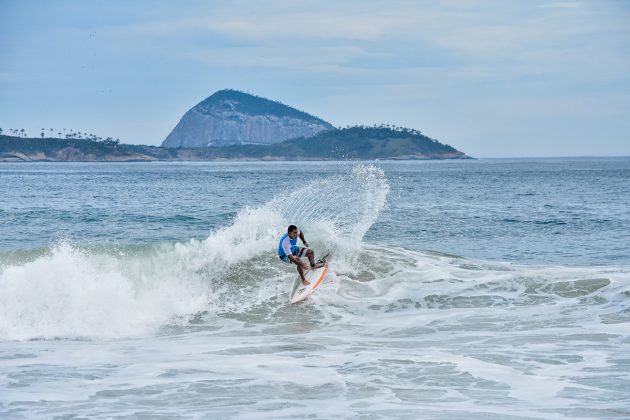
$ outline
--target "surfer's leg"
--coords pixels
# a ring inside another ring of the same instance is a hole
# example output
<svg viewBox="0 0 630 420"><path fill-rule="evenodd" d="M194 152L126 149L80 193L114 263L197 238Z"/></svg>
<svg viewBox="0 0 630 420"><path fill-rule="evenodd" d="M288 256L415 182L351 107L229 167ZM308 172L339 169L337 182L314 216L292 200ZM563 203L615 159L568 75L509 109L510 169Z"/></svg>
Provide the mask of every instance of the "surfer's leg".
<svg viewBox="0 0 630 420"><path fill-rule="evenodd" d="M308 248L306 252L306 255L309 260L311 268L313 268L315 265L314 257L314 253L312 249Z"/></svg>
<svg viewBox="0 0 630 420"><path fill-rule="evenodd" d="M297 268L297 270L301 278L303 284L305 285L309 285L311 283L307 281L304 275L304 269L301 264L296 266Z"/></svg>
<svg viewBox="0 0 630 420"><path fill-rule="evenodd" d="M306 255L308 258L310 263L310 267L313 269L321 268L325 265L325 261L321 260L316 262L314 260L314 254L313 250L309 248L307 251Z"/></svg>
<svg viewBox="0 0 630 420"><path fill-rule="evenodd" d="M314 254L312 249L305 247L300 247L294 246L293 248L292 246L292 251L293 255L298 256L296 257L302 258L305 256L307 257L310 263L311 268L315 266L314 258ZM308 269L308 265L303 268Z"/></svg>

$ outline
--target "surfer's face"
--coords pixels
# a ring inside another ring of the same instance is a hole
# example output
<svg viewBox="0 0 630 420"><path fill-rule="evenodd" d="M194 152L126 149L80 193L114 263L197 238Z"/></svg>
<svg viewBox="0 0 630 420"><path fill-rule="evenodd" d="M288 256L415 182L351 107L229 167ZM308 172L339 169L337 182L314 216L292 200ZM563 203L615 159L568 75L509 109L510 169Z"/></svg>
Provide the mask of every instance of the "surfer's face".
<svg viewBox="0 0 630 420"><path fill-rule="evenodd" d="M298 235L298 230L296 230L298 229L294 230L290 232L289 232L288 236L292 239L296 239Z"/></svg>

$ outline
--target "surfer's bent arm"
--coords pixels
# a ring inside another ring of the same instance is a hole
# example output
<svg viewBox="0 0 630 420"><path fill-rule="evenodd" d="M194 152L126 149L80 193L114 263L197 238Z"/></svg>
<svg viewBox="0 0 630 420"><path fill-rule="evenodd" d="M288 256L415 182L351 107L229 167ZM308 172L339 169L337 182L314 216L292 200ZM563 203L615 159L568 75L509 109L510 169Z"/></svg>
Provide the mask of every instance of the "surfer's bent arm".
<svg viewBox="0 0 630 420"><path fill-rule="evenodd" d="M298 235L305 247L309 247L309 246L304 237L304 235L302 231L301 232L300 230L299 235Z"/></svg>

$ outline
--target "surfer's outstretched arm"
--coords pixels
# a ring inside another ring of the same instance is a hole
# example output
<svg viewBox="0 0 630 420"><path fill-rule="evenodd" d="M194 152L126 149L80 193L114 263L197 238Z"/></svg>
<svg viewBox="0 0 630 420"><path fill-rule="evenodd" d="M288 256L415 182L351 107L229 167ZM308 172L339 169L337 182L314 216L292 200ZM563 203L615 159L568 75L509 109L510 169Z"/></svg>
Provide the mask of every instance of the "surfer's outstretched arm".
<svg viewBox="0 0 630 420"><path fill-rule="evenodd" d="M310 263L310 267L313 268L317 265L316 264L314 260L314 253L313 249L310 248L308 243L306 241L304 235L302 231L301 232L300 230L299 237L304 245L304 246L308 248L306 254L307 257Z"/></svg>
<svg viewBox="0 0 630 420"><path fill-rule="evenodd" d="M305 239L304 235L302 231L299 232L299 237L302 242L305 245L303 246L309 247L309 246Z"/></svg>

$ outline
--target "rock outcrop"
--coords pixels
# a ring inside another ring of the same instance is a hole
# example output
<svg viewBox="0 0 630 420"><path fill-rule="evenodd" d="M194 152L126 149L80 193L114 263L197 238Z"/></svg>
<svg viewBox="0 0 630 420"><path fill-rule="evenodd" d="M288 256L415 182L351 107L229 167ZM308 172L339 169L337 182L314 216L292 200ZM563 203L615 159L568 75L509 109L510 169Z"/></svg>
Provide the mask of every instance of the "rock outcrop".
<svg viewBox="0 0 630 420"><path fill-rule="evenodd" d="M322 131L335 129L332 125L314 116L274 101L233 90L220 90L188 111L164 141L161 147L197 147L254 144L268 145L299 137L310 137Z"/></svg>

